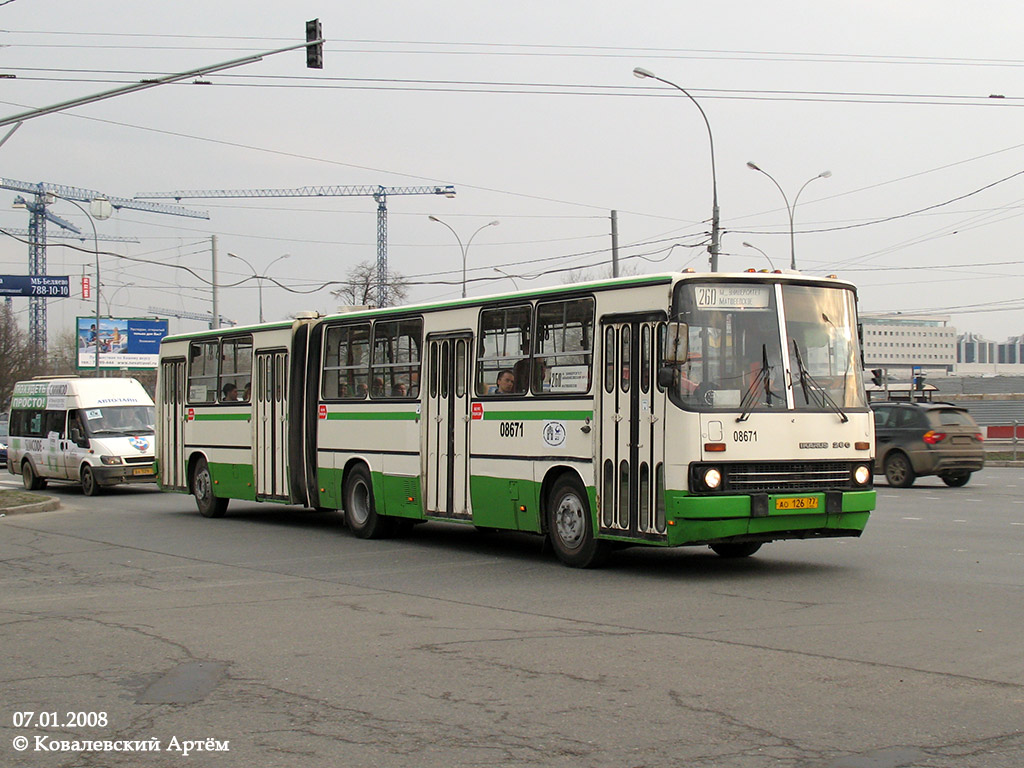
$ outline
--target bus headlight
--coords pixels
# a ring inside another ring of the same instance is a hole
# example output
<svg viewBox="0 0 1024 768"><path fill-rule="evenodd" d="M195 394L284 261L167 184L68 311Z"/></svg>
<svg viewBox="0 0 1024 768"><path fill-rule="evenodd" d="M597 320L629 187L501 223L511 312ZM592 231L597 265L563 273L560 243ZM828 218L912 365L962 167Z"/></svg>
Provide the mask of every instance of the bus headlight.
<svg viewBox="0 0 1024 768"><path fill-rule="evenodd" d="M702 479L703 483L708 490L716 490L720 487L722 480L722 475L720 469L713 467L705 469Z"/></svg>
<svg viewBox="0 0 1024 768"><path fill-rule="evenodd" d="M118 465L122 463L121 457L117 456L113 456L101 455L100 458L102 464L107 465Z"/></svg>
<svg viewBox="0 0 1024 768"><path fill-rule="evenodd" d="M865 485L870 482L872 475L870 467L866 465L862 464L855 467L853 475L855 482L859 485Z"/></svg>

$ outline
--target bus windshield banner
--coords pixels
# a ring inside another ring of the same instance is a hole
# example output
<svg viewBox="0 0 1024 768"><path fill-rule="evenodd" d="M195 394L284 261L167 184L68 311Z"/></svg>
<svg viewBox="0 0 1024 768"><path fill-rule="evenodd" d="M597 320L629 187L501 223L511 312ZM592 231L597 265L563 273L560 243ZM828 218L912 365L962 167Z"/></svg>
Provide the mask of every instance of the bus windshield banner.
<svg viewBox="0 0 1024 768"><path fill-rule="evenodd" d="M770 299L772 286L763 284L699 284L694 287L697 308L703 310L770 310Z"/></svg>
<svg viewBox="0 0 1024 768"><path fill-rule="evenodd" d="M99 351L99 367L105 369L144 369L157 367L161 340L168 334L168 321L163 319L101 318L97 329L95 317L84 318L78 317L77 322L78 369L94 369L96 362L97 344Z"/></svg>

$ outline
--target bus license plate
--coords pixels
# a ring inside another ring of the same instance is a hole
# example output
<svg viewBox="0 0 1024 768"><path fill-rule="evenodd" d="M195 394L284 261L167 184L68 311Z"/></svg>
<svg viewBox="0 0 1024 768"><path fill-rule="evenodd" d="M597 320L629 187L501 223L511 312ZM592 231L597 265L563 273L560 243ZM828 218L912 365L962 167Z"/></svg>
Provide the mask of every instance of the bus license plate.
<svg viewBox="0 0 1024 768"><path fill-rule="evenodd" d="M154 473L153 468L149 467L142 468L133 468L133 475L150 475Z"/></svg>
<svg viewBox="0 0 1024 768"><path fill-rule="evenodd" d="M775 510L797 510L818 509L819 501L818 497L790 497L788 498L777 498L775 501Z"/></svg>

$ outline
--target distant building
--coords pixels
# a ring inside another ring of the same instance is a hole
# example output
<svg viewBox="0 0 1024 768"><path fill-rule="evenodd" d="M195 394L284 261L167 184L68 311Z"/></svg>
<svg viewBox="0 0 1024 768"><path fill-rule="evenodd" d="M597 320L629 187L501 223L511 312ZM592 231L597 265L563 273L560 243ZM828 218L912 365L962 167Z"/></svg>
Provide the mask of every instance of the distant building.
<svg viewBox="0 0 1024 768"><path fill-rule="evenodd" d="M952 373L957 360L957 330L950 323L950 317L941 315L904 315L900 313L867 313L860 316L863 332L864 358L866 368L885 368L891 381L910 381L915 368L919 368L927 375L944 376Z"/></svg>
<svg viewBox="0 0 1024 768"><path fill-rule="evenodd" d="M977 334L968 332L960 336L957 341L955 370L957 374L966 375L1002 374L1007 375L1024 373L1024 336L1011 337L1006 342L1000 343L991 341Z"/></svg>

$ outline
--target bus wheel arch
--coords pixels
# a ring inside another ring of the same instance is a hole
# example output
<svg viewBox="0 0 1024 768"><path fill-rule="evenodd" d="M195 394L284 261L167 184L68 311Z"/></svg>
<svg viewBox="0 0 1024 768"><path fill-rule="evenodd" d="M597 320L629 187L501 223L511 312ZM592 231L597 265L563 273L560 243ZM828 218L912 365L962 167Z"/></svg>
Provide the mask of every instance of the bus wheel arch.
<svg viewBox="0 0 1024 768"><path fill-rule="evenodd" d="M583 568L601 565L606 558L610 547L608 542L597 539L595 535L595 522L589 496L582 478L574 469L563 467L550 470L542 484L541 495L544 513L543 517L547 536L559 560L569 566Z"/></svg>

